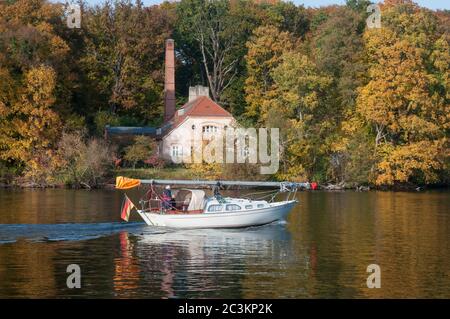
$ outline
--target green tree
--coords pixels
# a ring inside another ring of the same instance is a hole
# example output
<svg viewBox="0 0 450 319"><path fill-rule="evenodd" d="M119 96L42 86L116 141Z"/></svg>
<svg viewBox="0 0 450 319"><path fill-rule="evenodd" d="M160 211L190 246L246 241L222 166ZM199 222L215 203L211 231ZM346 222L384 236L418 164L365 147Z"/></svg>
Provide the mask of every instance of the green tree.
<svg viewBox="0 0 450 319"><path fill-rule="evenodd" d="M328 106L326 93L331 84L331 78L319 72L313 61L303 54L295 52L288 52L282 55L282 62L272 72L274 83L274 88L268 95L270 99L266 102L267 114L266 124L273 127L271 123L276 116L285 118L289 124L285 131L286 139L283 157L283 171L279 174L281 178L294 178L300 180L308 180L318 177L316 173L324 170L323 158L325 158L328 150L328 144L327 140L334 125L332 110Z"/></svg>
<svg viewBox="0 0 450 319"><path fill-rule="evenodd" d="M137 163L144 160L149 159L153 152L155 151L156 147L154 140L149 137L143 136L136 136L133 144L125 148L125 152L124 159L132 164L134 170Z"/></svg>
<svg viewBox="0 0 450 319"><path fill-rule="evenodd" d="M247 43L248 52L246 56L247 70L247 78L245 82L245 89L247 106L245 116L252 118L257 122L264 122L266 116L267 106L264 106L267 97L267 93L271 90L274 83L271 72L281 63L283 53L292 49L293 45L290 33L284 32L280 32L276 27L270 26L263 26L254 30L253 35Z"/></svg>
<svg viewBox="0 0 450 319"><path fill-rule="evenodd" d="M331 180L335 182L346 182L358 175L358 182L364 181L358 171L369 172L373 163L372 159L363 156L365 150L370 149L371 145L366 143L371 140L366 136L369 132L360 119L356 118L355 104L358 93L357 88L365 83L366 63L362 34L365 26L366 1L348 1L346 7L339 7L330 12L328 18L316 28L309 44L313 53L318 70L332 77L332 83L327 92L328 100L331 104L333 120L336 125L333 131L329 133L328 140L329 144L328 167L326 171L327 180ZM364 162L360 161L356 164L354 160L365 158ZM358 125L358 130L354 130L354 125Z"/></svg>

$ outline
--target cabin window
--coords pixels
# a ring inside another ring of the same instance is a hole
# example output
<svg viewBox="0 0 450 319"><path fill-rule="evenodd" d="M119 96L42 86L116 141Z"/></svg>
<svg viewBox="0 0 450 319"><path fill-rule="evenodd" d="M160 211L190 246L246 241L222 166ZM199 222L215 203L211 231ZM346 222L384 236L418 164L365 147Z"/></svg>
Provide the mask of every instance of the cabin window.
<svg viewBox="0 0 450 319"><path fill-rule="evenodd" d="M203 133L217 133L218 131L218 127L216 126L210 125L206 125L202 127L202 128Z"/></svg>
<svg viewBox="0 0 450 319"><path fill-rule="evenodd" d="M226 210L229 211L234 211L241 210L241 207L239 205L233 204L229 204L227 205L226 206Z"/></svg>
<svg viewBox="0 0 450 319"><path fill-rule="evenodd" d="M178 145L172 145L171 153L172 157L181 157L182 155L182 146Z"/></svg>
<svg viewBox="0 0 450 319"><path fill-rule="evenodd" d="M211 205L210 207L209 205L208 211L211 212L215 212L222 211L223 207L222 205Z"/></svg>
<svg viewBox="0 0 450 319"><path fill-rule="evenodd" d="M257 207L259 208L263 208L264 206L264 204L258 204Z"/></svg>
<svg viewBox="0 0 450 319"><path fill-rule="evenodd" d="M253 205L247 205L246 204L245 209L252 209L253 207Z"/></svg>

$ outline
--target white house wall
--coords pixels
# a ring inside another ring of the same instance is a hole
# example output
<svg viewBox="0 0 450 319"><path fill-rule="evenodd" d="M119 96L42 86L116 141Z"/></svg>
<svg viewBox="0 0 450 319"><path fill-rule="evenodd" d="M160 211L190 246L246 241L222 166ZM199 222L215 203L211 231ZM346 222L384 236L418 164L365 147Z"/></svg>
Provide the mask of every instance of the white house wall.
<svg viewBox="0 0 450 319"><path fill-rule="evenodd" d="M192 126L195 125L195 128L201 130L203 126L209 125L218 127L219 131L217 134L223 133L224 127L227 126L229 127L233 125L234 121L233 117L214 117L189 117L180 125L163 138L162 143L162 157L167 160L172 161L172 147L175 145L182 148L183 157L191 157L191 146L193 145L194 133Z"/></svg>

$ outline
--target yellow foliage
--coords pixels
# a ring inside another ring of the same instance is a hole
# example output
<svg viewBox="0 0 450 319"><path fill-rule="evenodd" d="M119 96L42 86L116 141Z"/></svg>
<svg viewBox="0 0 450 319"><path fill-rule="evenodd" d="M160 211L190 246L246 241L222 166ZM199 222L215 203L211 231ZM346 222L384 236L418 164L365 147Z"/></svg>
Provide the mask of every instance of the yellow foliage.
<svg viewBox="0 0 450 319"><path fill-rule="evenodd" d="M435 41L427 34L429 26L422 24L430 15L412 4L407 5L415 10L398 11L396 6L391 4L385 7L383 13L386 18L385 28L365 31L364 38L370 66L368 83L359 89L359 95L357 99L357 111L374 129L377 155L380 159L376 166L374 182L379 185L411 182L419 180L429 183L438 181L438 173L445 168L445 156L446 131L450 126L450 109L448 101L448 79L450 59L448 42L443 36ZM430 70L430 62L434 65L435 69Z"/></svg>
<svg viewBox="0 0 450 319"><path fill-rule="evenodd" d="M5 151L1 153L1 158L5 160L10 159L27 162L31 160L35 154L49 147L56 141L60 127L60 120L58 115L53 111L52 107L55 101L54 93L56 82L56 75L53 69L47 66L38 66L29 70L25 75L23 85L16 100L9 101L11 107L6 109L2 107L2 112L6 113L9 121L0 125L0 129L3 133L0 141Z"/></svg>
<svg viewBox="0 0 450 319"><path fill-rule="evenodd" d="M221 179L222 175L223 168L223 164L219 163L208 163L202 162L204 163L196 163L188 164L187 167L190 171L194 178L199 179L216 180Z"/></svg>
<svg viewBox="0 0 450 319"><path fill-rule="evenodd" d="M378 163L377 168L378 174L375 181L376 185L391 185L398 182L409 182L411 178L418 174L422 174L425 182L428 183L436 182L438 180L437 171L443 167L443 158L446 156L444 147L445 139L438 141L423 141L402 146L393 147L392 145L384 145L379 152L383 155L383 159Z"/></svg>
<svg viewBox="0 0 450 319"><path fill-rule="evenodd" d="M246 101L248 106L245 113L250 117L259 117L261 108L265 101L265 94L272 88L273 82L270 73L282 60L281 57L283 53L292 49L292 43L290 38L290 34L286 32L282 32L273 26L262 26L254 30L252 38L247 43L248 52L246 58L248 76L245 82Z"/></svg>

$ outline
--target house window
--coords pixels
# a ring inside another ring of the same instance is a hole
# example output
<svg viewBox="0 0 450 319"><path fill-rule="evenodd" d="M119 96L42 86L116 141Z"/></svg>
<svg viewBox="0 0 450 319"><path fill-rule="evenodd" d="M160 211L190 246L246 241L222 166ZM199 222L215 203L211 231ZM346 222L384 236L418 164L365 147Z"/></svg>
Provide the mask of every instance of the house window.
<svg viewBox="0 0 450 319"><path fill-rule="evenodd" d="M239 205L233 204L229 204L227 205L226 206L226 210L229 211L234 211L241 210L241 207Z"/></svg>
<svg viewBox="0 0 450 319"><path fill-rule="evenodd" d="M182 146L178 145L172 145L171 153L172 157L181 157L182 155Z"/></svg>
<svg viewBox="0 0 450 319"><path fill-rule="evenodd" d="M218 127L216 126L210 125L206 125L202 127L202 128L203 133L217 133L218 131Z"/></svg>

